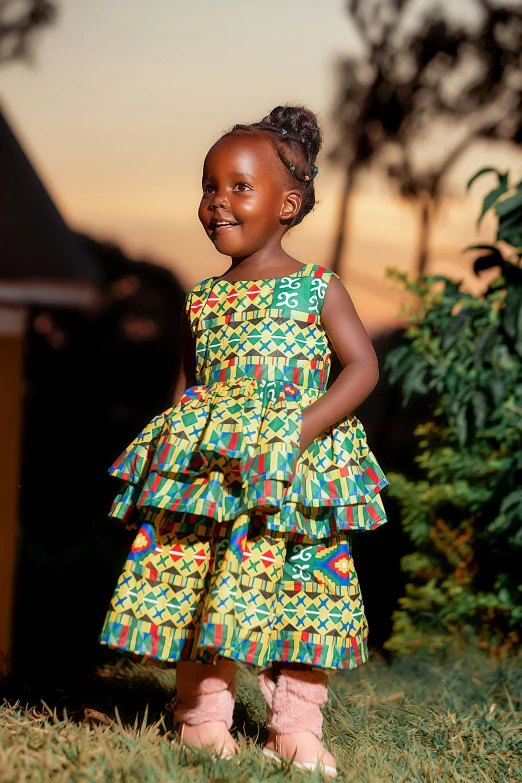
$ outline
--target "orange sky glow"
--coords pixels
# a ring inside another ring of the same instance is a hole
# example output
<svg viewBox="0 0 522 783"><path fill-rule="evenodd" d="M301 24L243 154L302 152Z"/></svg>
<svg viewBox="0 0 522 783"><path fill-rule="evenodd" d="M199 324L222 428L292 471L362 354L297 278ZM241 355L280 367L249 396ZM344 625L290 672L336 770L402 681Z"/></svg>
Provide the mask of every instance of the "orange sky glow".
<svg viewBox="0 0 522 783"><path fill-rule="evenodd" d="M335 95L335 59L357 49L358 43L341 0L318 3L311 0L266 0L261 4L230 0L217 4L199 0L188 3L165 0L146 5L142 0L70 0L61 4L58 20L39 38L33 65L15 64L3 67L2 98L7 117L69 224L102 240L116 241L132 256L145 256L172 269L186 287L227 268L228 259L217 254L197 220L202 162L214 139L235 123L256 121L280 103L302 103L320 115L327 151L336 137L330 114ZM402 300L398 289L384 278L386 268L413 269L417 230L415 212L396 197L385 182L373 175L363 178L350 218L351 233L341 275L369 332L393 323ZM469 273L470 259L461 252L464 245L493 239L491 220L477 234L475 224L481 198L490 183L481 183L467 196L464 183L481 165L496 165L522 177L522 164L510 150L481 144L461 159L451 176L452 195L444 202L435 228L431 272L465 279L469 287L481 286ZM322 156L316 190L319 202L315 210L286 240L285 249L300 261L330 264L343 173L327 164Z"/></svg>

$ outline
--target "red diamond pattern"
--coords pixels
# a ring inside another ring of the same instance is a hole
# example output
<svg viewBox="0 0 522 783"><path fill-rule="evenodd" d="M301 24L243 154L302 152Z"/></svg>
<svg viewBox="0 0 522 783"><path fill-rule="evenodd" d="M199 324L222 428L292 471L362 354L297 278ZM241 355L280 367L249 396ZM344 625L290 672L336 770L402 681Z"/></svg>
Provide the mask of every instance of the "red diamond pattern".
<svg viewBox="0 0 522 783"><path fill-rule="evenodd" d="M276 562L276 558L273 552L269 551L265 553L260 558L263 565L267 568L275 564Z"/></svg>
<svg viewBox="0 0 522 783"><path fill-rule="evenodd" d="M254 284L246 291L246 295L252 300L256 298L261 292L261 291L258 286Z"/></svg>
<svg viewBox="0 0 522 783"><path fill-rule="evenodd" d="M226 297L227 301L231 303L235 301L238 297L238 293L236 289L234 287L227 295Z"/></svg>
<svg viewBox="0 0 522 783"><path fill-rule="evenodd" d="M180 544L178 544L172 548L169 553L171 557L175 562L178 560L183 558L183 550Z"/></svg>

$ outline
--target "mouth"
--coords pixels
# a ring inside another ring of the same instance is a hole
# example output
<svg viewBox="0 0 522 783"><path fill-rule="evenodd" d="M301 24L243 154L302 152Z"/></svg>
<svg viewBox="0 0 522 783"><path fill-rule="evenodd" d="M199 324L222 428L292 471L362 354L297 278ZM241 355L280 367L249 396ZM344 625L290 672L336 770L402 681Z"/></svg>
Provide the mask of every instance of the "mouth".
<svg viewBox="0 0 522 783"><path fill-rule="evenodd" d="M226 233L240 226L240 224L236 222L230 221L218 221L209 223L209 229L214 233Z"/></svg>

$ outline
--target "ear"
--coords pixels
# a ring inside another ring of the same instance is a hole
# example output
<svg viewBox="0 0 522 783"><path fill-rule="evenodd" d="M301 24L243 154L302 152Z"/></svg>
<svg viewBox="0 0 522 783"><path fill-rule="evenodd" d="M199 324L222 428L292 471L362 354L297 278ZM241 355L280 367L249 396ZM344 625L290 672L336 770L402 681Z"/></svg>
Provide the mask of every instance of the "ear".
<svg viewBox="0 0 522 783"><path fill-rule="evenodd" d="M287 191L284 196L284 200L280 212L280 221L286 222L291 220L296 217L300 210L302 202L302 194L296 190Z"/></svg>

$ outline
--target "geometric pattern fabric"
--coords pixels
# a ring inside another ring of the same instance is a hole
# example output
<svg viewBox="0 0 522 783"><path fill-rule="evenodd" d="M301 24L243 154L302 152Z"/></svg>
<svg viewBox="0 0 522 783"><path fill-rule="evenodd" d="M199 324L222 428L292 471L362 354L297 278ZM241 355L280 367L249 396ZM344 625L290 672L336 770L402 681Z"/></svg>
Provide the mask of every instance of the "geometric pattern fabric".
<svg viewBox="0 0 522 783"><path fill-rule="evenodd" d="M229 526L185 514L148 510L144 515L144 520L118 582L100 638L102 644L131 653L135 659L158 666L172 666L177 660L197 660L209 662L219 655L258 666L266 666L272 661L301 662L328 669L354 668L368 660L367 626L360 589L346 533L320 540L270 531L250 514L238 518Z"/></svg>
<svg viewBox="0 0 522 783"><path fill-rule="evenodd" d="M321 307L332 271L311 263L292 276L268 280L229 282L208 278L187 295L186 310L196 344L196 382L177 404L155 417L134 440L109 470L123 481L110 513L138 532L114 595L99 641L157 664L171 665L180 659L210 660L218 654L262 666L273 660L306 662L326 668L353 668L367 659L367 628L361 595L349 547L350 530L371 530L387 522L380 491L389 484L368 446L364 429L359 419L350 414L326 429L299 457L302 410L325 393L333 350L320 320Z"/></svg>

